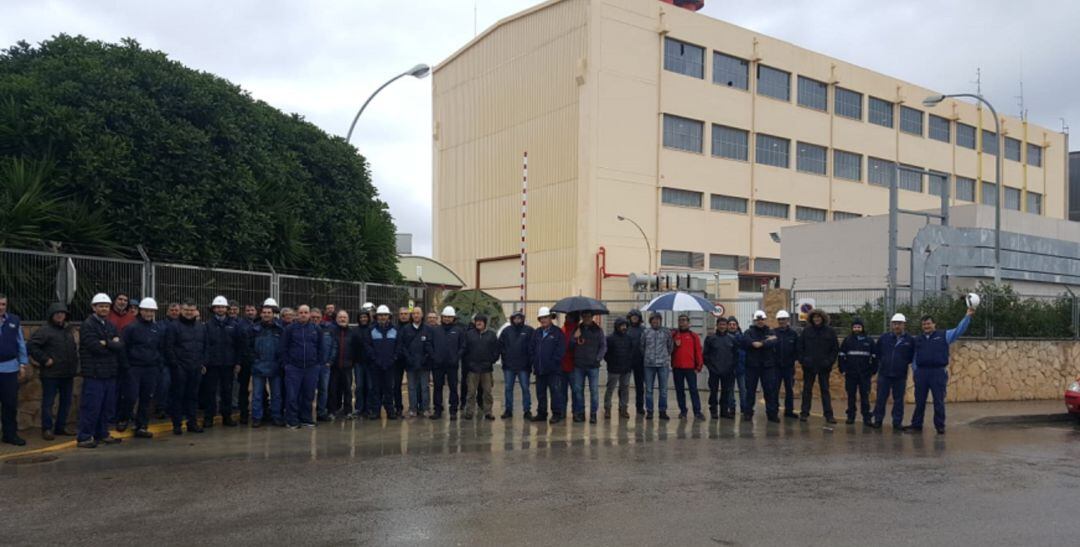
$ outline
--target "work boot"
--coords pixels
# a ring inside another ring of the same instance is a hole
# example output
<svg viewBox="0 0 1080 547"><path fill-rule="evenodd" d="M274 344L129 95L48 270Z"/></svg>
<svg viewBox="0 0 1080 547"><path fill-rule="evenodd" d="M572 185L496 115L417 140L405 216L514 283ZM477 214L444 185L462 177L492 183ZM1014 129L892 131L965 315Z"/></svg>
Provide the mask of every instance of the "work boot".
<svg viewBox="0 0 1080 547"><path fill-rule="evenodd" d="M144 438L148 439L153 438L154 435L145 428L140 428L135 430L134 437L139 438Z"/></svg>
<svg viewBox="0 0 1080 547"><path fill-rule="evenodd" d="M832 416L827 416L825 419L826 423L831 424L837 424L837 420Z"/></svg>
<svg viewBox="0 0 1080 547"><path fill-rule="evenodd" d="M936 433L939 435L945 435L945 431L946 432L944 427L940 427L942 428L936 428Z"/></svg>
<svg viewBox="0 0 1080 547"><path fill-rule="evenodd" d="M696 412L695 415L695 419L698 420L705 420L706 418L704 414L700 412Z"/></svg>
<svg viewBox="0 0 1080 547"><path fill-rule="evenodd" d="M123 432L127 429L128 425L128 421L124 420L126 421L118 421L115 428L117 432Z"/></svg>
<svg viewBox="0 0 1080 547"><path fill-rule="evenodd" d="M547 421L547 415L542 413L537 413L535 416L528 417L528 421L533 422L542 422Z"/></svg>
<svg viewBox="0 0 1080 547"><path fill-rule="evenodd" d="M47 429L43 429L42 432L42 436L43 440L47 441L51 441L55 439L55 436L51 430Z"/></svg>
<svg viewBox="0 0 1080 547"><path fill-rule="evenodd" d="M848 417L845 421L846 424L850 425L855 423L855 418L853 417Z"/></svg>
<svg viewBox="0 0 1080 547"><path fill-rule="evenodd" d="M230 427L237 427L238 425L236 421L235 421L230 417L223 417L222 424L223 426Z"/></svg>
<svg viewBox="0 0 1080 547"><path fill-rule="evenodd" d="M13 434L8 437L3 439L3 443L10 444L16 446L24 446L28 443L17 434Z"/></svg>
<svg viewBox="0 0 1080 547"><path fill-rule="evenodd" d="M645 419L648 421L650 421L654 419L654 415L653 412L647 412L645 415Z"/></svg>
<svg viewBox="0 0 1080 547"><path fill-rule="evenodd" d="M494 421L495 419L494 415L490 413L486 413L484 416L484 419L488 421Z"/></svg>
<svg viewBox="0 0 1080 547"><path fill-rule="evenodd" d="M525 411L523 414L523 418L525 421L529 421L532 419L533 415L531 411Z"/></svg>
<svg viewBox="0 0 1080 547"><path fill-rule="evenodd" d="M172 433L177 436L179 436L183 434L183 430L181 424L174 424L172 428Z"/></svg>
<svg viewBox="0 0 1080 547"><path fill-rule="evenodd" d="M667 413L666 411L663 411L659 412L659 419L665 421L670 420L670 418Z"/></svg>
<svg viewBox="0 0 1080 547"><path fill-rule="evenodd" d="M630 414L628 410L627 409L623 409L619 411L620 418L624 419L628 419L630 418Z"/></svg>
<svg viewBox="0 0 1080 547"><path fill-rule="evenodd" d="M589 423L592 424L596 424L597 422L597 418L595 414L590 414L589 419Z"/></svg>
<svg viewBox="0 0 1080 547"><path fill-rule="evenodd" d="M500 417L501 419L505 420L507 419L511 419L513 415L511 411L509 410L505 410Z"/></svg>
<svg viewBox="0 0 1080 547"><path fill-rule="evenodd" d="M552 425L560 423L562 421L562 417L558 415L554 415L549 421L549 424L553 424Z"/></svg>
<svg viewBox="0 0 1080 547"><path fill-rule="evenodd" d="M100 442L109 445L114 444L118 444L122 442L122 439L117 437L108 436L100 440Z"/></svg>
<svg viewBox="0 0 1080 547"><path fill-rule="evenodd" d="M196 421L193 420L188 422L186 428L189 433L204 433L204 428L199 425Z"/></svg>
<svg viewBox="0 0 1080 547"><path fill-rule="evenodd" d="M97 448L97 442L91 439L84 441L80 441L77 443L77 447L82 448Z"/></svg>

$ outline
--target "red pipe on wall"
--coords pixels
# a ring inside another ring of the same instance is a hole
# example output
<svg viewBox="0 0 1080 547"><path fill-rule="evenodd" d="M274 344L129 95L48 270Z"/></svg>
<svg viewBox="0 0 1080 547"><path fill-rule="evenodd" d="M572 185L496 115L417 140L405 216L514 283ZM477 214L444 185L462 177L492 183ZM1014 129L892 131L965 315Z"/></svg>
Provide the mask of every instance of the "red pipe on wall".
<svg viewBox="0 0 1080 547"><path fill-rule="evenodd" d="M627 278L629 274L609 273L606 270L606 247L600 246L596 254L596 299L602 299L602 283L605 278L616 277Z"/></svg>

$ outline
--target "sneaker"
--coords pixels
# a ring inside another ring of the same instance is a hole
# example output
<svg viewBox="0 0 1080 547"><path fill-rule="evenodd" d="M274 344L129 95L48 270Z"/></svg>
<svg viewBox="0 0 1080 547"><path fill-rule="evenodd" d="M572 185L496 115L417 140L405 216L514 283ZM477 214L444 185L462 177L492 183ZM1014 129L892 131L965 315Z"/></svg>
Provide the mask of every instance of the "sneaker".
<svg viewBox="0 0 1080 547"><path fill-rule="evenodd" d="M42 436L43 440L47 441L51 441L55 439L55 436L52 431L47 429L43 429L42 432Z"/></svg>
<svg viewBox="0 0 1080 547"><path fill-rule="evenodd" d="M122 442L122 439L117 437L108 436L100 440L100 442L109 445L114 444L118 444Z"/></svg>
<svg viewBox="0 0 1080 547"><path fill-rule="evenodd" d="M116 424L116 428L115 428L117 432L124 432L127 428L129 424L128 421L118 421Z"/></svg>
<svg viewBox="0 0 1080 547"><path fill-rule="evenodd" d="M314 429L318 426L317 425L316 423L306 422L302 422L301 426L307 429Z"/></svg>
<svg viewBox="0 0 1080 547"><path fill-rule="evenodd" d="M539 413L534 416L529 417L527 421L534 422L542 422L547 421L548 418L546 414L539 414Z"/></svg>
<svg viewBox="0 0 1080 547"><path fill-rule="evenodd" d="M414 418L418 416L418 414L416 410L409 409L407 416L409 418Z"/></svg>
<svg viewBox="0 0 1080 547"><path fill-rule="evenodd" d="M509 419L511 419L513 415L511 411L506 411L499 417L504 420Z"/></svg>
<svg viewBox="0 0 1080 547"><path fill-rule="evenodd" d="M82 448L96 448L98 445L96 441L89 439L91 440L81 441L77 442L77 447Z"/></svg>
<svg viewBox="0 0 1080 547"><path fill-rule="evenodd" d="M290 430L299 430L300 426L298 425L294 425L290 424L285 427Z"/></svg>
<svg viewBox="0 0 1080 547"><path fill-rule="evenodd" d="M139 438L144 438L148 439L153 438L154 434L143 428L139 428L134 433L134 437Z"/></svg>
<svg viewBox="0 0 1080 547"><path fill-rule="evenodd" d="M9 444L16 446L24 446L28 443L25 440L16 434L13 435L2 440L4 443Z"/></svg>

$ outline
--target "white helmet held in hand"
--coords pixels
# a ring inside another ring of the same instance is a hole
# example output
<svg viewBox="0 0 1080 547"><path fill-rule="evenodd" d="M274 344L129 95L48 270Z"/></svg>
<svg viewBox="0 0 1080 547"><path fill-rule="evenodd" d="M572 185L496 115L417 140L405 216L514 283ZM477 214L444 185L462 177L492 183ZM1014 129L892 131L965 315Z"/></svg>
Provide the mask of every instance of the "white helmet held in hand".
<svg viewBox="0 0 1080 547"><path fill-rule="evenodd" d="M93 296L91 304L93 305L102 304L112 304L112 300L107 294L103 293L98 293Z"/></svg>
<svg viewBox="0 0 1080 547"><path fill-rule="evenodd" d="M907 323L906 322L906 318L903 314L899 313L897 313L891 318L891 322Z"/></svg>
<svg viewBox="0 0 1080 547"><path fill-rule="evenodd" d="M390 309L385 305L380 305L376 310L376 315L390 315Z"/></svg>
<svg viewBox="0 0 1080 547"><path fill-rule="evenodd" d="M155 299L151 297L146 297L139 301L139 309L158 310L158 306Z"/></svg>
<svg viewBox="0 0 1080 547"><path fill-rule="evenodd" d="M975 309L980 305L981 301L980 296L974 293L969 293L965 299L967 307L971 309Z"/></svg>
<svg viewBox="0 0 1080 547"><path fill-rule="evenodd" d="M211 307L219 307L217 306L225 307L229 306L228 300L223 296L219 295L214 298L211 304Z"/></svg>
<svg viewBox="0 0 1080 547"><path fill-rule="evenodd" d="M456 310L451 306L446 306L442 311L441 316L448 317L456 317Z"/></svg>

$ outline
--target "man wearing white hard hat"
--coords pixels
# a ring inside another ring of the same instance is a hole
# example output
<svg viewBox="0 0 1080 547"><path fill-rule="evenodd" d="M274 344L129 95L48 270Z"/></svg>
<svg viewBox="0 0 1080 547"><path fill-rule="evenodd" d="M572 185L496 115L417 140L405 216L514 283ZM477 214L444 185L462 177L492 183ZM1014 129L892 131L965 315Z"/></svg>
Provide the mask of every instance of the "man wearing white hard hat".
<svg viewBox="0 0 1080 547"><path fill-rule="evenodd" d="M922 334L915 338L915 349L913 358L915 407L910 425L904 428L905 431L922 432L925 409L928 395L933 394L934 413L933 420L936 432L940 435L945 433L945 407L946 389L948 380L949 346L965 333L975 312L975 308L978 304L978 296L973 294L967 297L968 308L964 317L954 329L944 330L937 329L934 318L929 315L921 317Z"/></svg>
<svg viewBox="0 0 1080 547"><path fill-rule="evenodd" d="M123 331L122 336L128 365L126 386L128 391L124 411L126 416L134 416L135 422L134 436L138 438L152 438L153 434L147 430L149 423L149 408L156 386L161 368L164 367L165 327L156 321L157 304L154 298L146 297L139 301L139 311L137 319Z"/></svg>
<svg viewBox="0 0 1080 547"><path fill-rule="evenodd" d="M223 296L218 296L213 299L211 306L212 316L205 322L207 329L207 351L206 372L203 378L201 388L203 400L203 428L213 427L216 414L220 411L223 425L235 428L237 424L232 418L233 395L232 391L236 376L239 372L241 359L246 350L243 346L243 338L236 322L227 316L229 301Z"/></svg>
<svg viewBox="0 0 1080 547"><path fill-rule="evenodd" d="M770 422L779 422L779 368L775 348L778 339L766 323L767 315L763 310L757 310L753 316L753 323L741 339L741 343L746 352L746 381L747 391L743 401L743 421L752 421L757 397L757 390L759 383L764 394L767 417Z"/></svg>
<svg viewBox="0 0 1080 547"><path fill-rule="evenodd" d="M464 347L464 329L457 323L456 310L449 305L442 310L438 326L431 326L432 372L434 379L434 392L431 419L435 420L441 418L445 409L443 402L444 389L449 387L449 420L456 420L460 406L458 380L460 361Z"/></svg>
<svg viewBox="0 0 1080 547"><path fill-rule="evenodd" d="M536 376L535 385L537 404L537 411L530 421L541 422L548 420L549 410L551 415L550 424L556 424L563 420L566 406L563 396L561 365L566 348L565 336L561 329L552 323L553 314L548 307L541 307L538 312L539 327L533 331L530 344L530 368ZM549 407L549 394L551 403Z"/></svg>
<svg viewBox="0 0 1080 547"><path fill-rule="evenodd" d="M398 329L392 324L390 311L387 305L379 305L375 312L376 322L370 331L370 338L367 349L370 356L370 368L372 375L373 393L375 400L375 408L374 417L378 418L379 406L386 410L387 420L394 420L398 418L393 395L394 383L394 369L398 352Z"/></svg>
<svg viewBox="0 0 1080 547"><path fill-rule="evenodd" d="M119 362L123 357L124 348L116 327L107 320L112 303L107 294L99 293L94 296L91 303L93 311L81 325L79 341L80 371L83 378L79 412L78 446L82 448L96 448L99 443L110 444L120 443L121 439L109 436L107 425L116 406L117 375L119 371Z"/></svg>
<svg viewBox="0 0 1080 547"><path fill-rule="evenodd" d="M778 402L780 386L784 388L784 408L783 415L787 418L798 418L794 405L794 382L795 364L798 359L799 334L790 325L790 313L785 310L780 310L776 313L777 327L771 332L777 338L774 348L778 369Z"/></svg>
<svg viewBox="0 0 1080 547"><path fill-rule="evenodd" d="M897 312L890 320L890 331L878 338L875 351L879 364L877 379L877 394L874 411L873 428L882 428L887 402L890 396L893 400L892 417L892 424L894 431L901 431L904 411L904 397L909 368L914 352L914 339L906 331L906 316Z"/></svg>

